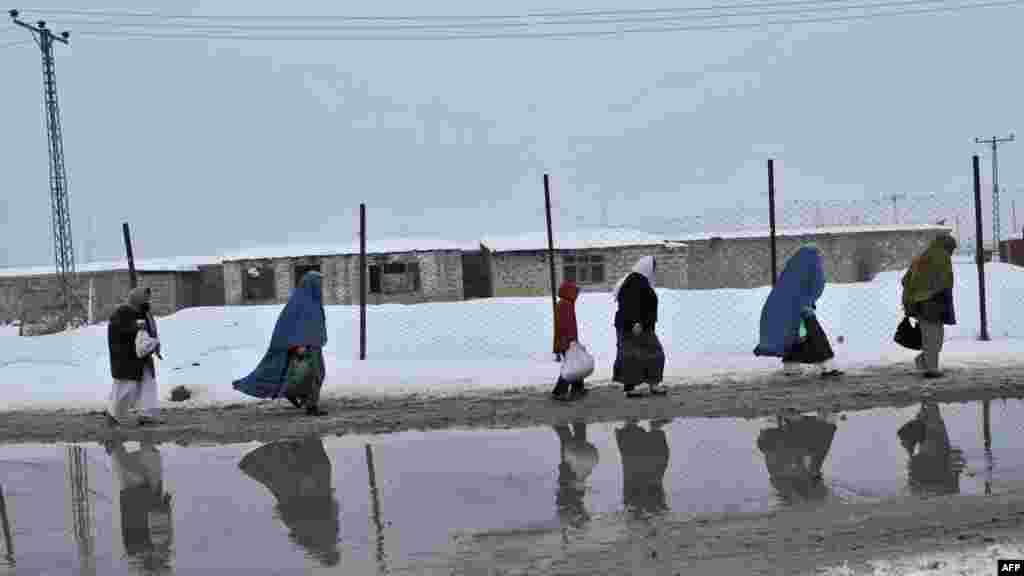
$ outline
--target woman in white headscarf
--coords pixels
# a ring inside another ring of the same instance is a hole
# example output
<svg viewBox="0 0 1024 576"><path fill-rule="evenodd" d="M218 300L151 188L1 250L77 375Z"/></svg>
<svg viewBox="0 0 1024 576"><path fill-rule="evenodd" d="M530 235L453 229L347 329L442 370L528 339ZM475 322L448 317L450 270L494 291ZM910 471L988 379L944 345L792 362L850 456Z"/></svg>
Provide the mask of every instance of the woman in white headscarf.
<svg viewBox="0 0 1024 576"><path fill-rule="evenodd" d="M640 396L635 389L637 385L645 383L649 385L652 394L666 394L662 384L665 356L662 346L655 333L657 318L658 299L654 288L655 282L656 262L654 256L645 256L639 260L630 273L624 276L615 287L614 296L618 306L614 321L617 338L617 352L613 370L613 381L622 383L627 397Z"/></svg>

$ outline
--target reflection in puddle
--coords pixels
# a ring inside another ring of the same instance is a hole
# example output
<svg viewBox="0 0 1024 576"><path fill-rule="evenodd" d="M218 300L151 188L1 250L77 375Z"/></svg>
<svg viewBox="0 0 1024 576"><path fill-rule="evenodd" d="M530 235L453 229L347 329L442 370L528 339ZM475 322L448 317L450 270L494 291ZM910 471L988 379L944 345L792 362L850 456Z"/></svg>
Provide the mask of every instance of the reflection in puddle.
<svg viewBox="0 0 1024 576"><path fill-rule="evenodd" d="M829 497L829 489L823 480L822 469L837 430L837 425L820 416L799 416L795 418L780 417L777 427L762 430L758 436L757 445L763 454L771 483L784 503L791 505L801 501L823 501Z"/></svg>
<svg viewBox="0 0 1024 576"><path fill-rule="evenodd" d="M113 441L104 445L110 458L119 489L118 496L122 540L128 563L146 574L171 574L171 564L173 540L173 521L171 507L171 495L163 490L163 464L160 451L150 442L142 442L138 450L128 452L121 441ZM84 454L80 452L75 457L80 463L78 469L86 470ZM73 488L73 493L85 493L87 486ZM89 567L91 562L82 558L83 566ZM80 451L81 447L71 447Z"/></svg>
<svg viewBox="0 0 1024 576"><path fill-rule="evenodd" d="M411 432L371 437L311 437L258 444L188 447L148 442L111 442L101 446L10 445L0 448L0 527L3 531L0 571L17 566L18 573L127 574L202 574L233 569L257 573L416 573L445 568L454 556L484 556L490 538L507 542L509 534L536 534L530 546L551 546L562 554L620 534L637 533L635 524L658 514L684 519L711 514L757 512L783 507L947 494L992 494L1024 480L1024 453L1014 445L1022 429L1014 415L1024 403L1013 402L917 406L846 413L788 414L756 420L712 419L611 423L572 422L551 427L510 430Z"/></svg>
<svg viewBox="0 0 1024 576"><path fill-rule="evenodd" d="M277 517L288 527L288 538L324 566L335 566L340 563L341 556L338 546L340 527L338 519L339 507L331 482L331 463L320 437L311 437L300 440L276 441L262 446L246 454L238 466L249 477L265 486L275 497Z"/></svg>
<svg viewBox="0 0 1024 576"><path fill-rule="evenodd" d="M614 432L622 463L623 501L625 508L635 516L647 514L660 514L668 509L663 482L669 459L669 449L666 435L662 428L668 421L652 421L648 430L641 428L637 421L628 421L625 425Z"/></svg>

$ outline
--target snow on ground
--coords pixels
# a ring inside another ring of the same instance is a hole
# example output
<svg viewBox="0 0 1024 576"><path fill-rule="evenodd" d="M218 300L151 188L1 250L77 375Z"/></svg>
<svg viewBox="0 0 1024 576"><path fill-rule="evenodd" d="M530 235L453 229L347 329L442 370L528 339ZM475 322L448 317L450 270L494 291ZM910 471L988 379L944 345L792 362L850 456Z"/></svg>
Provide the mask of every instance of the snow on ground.
<svg viewBox="0 0 1024 576"><path fill-rule="evenodd" d="M945 551L870 562L871 567L869 571L860 571L854 570L845 565L820 569L817 573L826 576L929 576L937 574L953 574L965 576L989 576L996 573L997 559L1017 559L1024 558L1024 546L1019 542L1004 542L987 546L958 551Z"/></svg>
<svg viewBox="0 0 1024 576"><path fill-rule="evenodd" d="M471 390L551 386L559 370L551 355L552 315L550 298L498 298L464 302L370 306L367 311L368 360L358 361L358 307L329 306L326 395L423 393L442 394ZM760 310L769 288L747 290L661 290L658 331L667 353L667 375L684 381L726 375L739 377L776 371L778 360L754 357ZM159 321L165 359L157 369L163 399L175 385L187 385L195 391L194 404L251 400L233 390L230 383L255 367L266 347L281 305L186 309ZM98 407L106 400L110 377L104 324L61 334L28 338L18 337L16 329L0 328L0 408ZM1024 357L1024 270L999 263L986 267L991 342L976 341L979 323L976 267L959 261L955 294L959 325L948 328L943 360L946 366L1013 363ZM819 304L819 316L832 339L839 363L847 368L910 362L914 353L891 342L900 314L899 272L887 272L866 284L828 285ZM609 293L582 294L577 305L581 339L596 357L597 369L591 380L610 379L615 350L612 322L615 305Z"/></svg>

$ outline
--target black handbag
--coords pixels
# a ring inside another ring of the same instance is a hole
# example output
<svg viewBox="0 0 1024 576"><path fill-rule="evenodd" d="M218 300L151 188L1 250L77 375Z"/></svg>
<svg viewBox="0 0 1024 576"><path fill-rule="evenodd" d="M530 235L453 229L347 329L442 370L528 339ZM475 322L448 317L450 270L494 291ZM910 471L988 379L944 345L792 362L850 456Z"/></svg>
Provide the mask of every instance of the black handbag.
<svg viewBox="0 0 1024 576"><path fill-rule="evenodd" d="M911 322L909 317L904 317L898 326L894 337L894 341L905 348L918 351L922 349L922 335L920 325Z"/></svg>

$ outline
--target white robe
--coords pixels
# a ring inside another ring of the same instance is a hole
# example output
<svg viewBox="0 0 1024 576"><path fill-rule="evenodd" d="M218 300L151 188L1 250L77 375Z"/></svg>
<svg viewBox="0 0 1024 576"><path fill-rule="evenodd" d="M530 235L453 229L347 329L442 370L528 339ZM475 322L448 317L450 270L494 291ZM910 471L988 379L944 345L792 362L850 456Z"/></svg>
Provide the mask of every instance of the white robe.
<svg viewBox="0 0 1024 576"><path fill-rule="evenodd" d="M159 407L158 388L153 371L147 366L143 372L143 377L141 381L118 379L114 379L113 383L108 412L116 419L120 420L126 418L133 409L139 411L142 416L155 417ZM148 356L154 352L159 344L159 340L151 336L144 330L140 330L136 338L136 354L141 358Z"/></svg>

